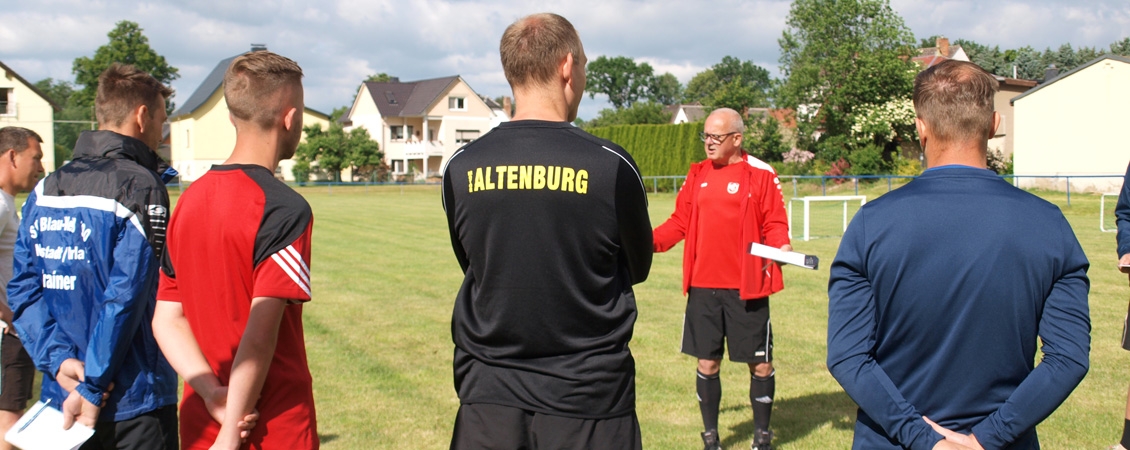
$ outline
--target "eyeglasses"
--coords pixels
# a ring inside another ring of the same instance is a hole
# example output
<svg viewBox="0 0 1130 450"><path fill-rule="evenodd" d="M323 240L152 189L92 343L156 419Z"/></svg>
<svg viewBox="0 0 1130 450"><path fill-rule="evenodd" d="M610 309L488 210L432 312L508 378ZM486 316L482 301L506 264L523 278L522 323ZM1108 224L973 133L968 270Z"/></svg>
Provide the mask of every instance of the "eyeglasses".
<svg viewBox="0 0 1130 450"><path fill-rule="evenodd" d="M720 134L716 134L700 133L700 139L704 142L708 142L709 139L719 144L723 143L732 135L740 133L741 132L730 132L732 133Z"/></svg>

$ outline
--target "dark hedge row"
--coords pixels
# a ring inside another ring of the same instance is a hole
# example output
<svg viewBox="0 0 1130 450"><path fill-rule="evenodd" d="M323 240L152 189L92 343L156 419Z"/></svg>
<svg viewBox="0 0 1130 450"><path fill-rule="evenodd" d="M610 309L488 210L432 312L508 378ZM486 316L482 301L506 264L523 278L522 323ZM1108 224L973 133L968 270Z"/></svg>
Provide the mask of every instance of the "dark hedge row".
<svg viewBox="0 0 1130 450"><path fill-rule="evenodd" d="M629 152L640 168L642 176L658 176L685 175L692 164L704 159L703 144L699 137L704 125L700 122L671 125L622 125L592 128L586 131L594 135L611 141L619 145Z"/></svg>

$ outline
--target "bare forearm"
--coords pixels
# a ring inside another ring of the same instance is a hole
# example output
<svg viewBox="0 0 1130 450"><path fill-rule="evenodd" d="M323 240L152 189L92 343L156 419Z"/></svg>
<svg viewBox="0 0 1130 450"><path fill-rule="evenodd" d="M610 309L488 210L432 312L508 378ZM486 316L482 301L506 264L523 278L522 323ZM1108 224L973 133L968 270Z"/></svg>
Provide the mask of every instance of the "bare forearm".
<svg viewBox="0 0 1130 450"><path fill-rule="evenodd" d="M238 448L239 442L239 421L255 409L276 348L278 331L286 303L283 299L262 297L253 299L247 326L242 337L233 362L231 377L228 384L227 413L216 444L231 444Z"/></svg>
<svg viewBox="0 0 1130 450"><path fill-rule="evenodd" d="M159 300L154 313L153 326L154 337L169 363L174 369L201 397L210 398L212 391L221 386L219 379L215 375L203 354L179 303Z"/></svg>

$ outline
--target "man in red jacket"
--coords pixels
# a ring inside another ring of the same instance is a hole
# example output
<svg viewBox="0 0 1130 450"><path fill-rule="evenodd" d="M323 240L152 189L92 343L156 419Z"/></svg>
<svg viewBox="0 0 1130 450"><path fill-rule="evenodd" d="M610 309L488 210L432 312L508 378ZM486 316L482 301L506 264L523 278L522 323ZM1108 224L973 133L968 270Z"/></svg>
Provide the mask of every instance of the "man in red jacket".
<svg viewBox="0 0 1130 450"><path fill-rule="evenodd" d="M722 108L711 113L705 123L702 136L707 159L692 166L676 200L676 209L669 219L653 231L655 252L666 251L685 238L683 291L688 297L683 333L682 352L698 358L697 392L705 429L702 437L707 450L720 449L717 427L721 394L719 370L724 350L724 337L729 343L731 361L748 363L751 373L750 394L756 430L752 450L771 450L770 416L775 386L768 296L783 289L781 270L776 263L748 254L749 244L754 242L791 251L786 213L777 175L771 166L745 153L742 149L744 124L740 115L732 109Z"/></svg>

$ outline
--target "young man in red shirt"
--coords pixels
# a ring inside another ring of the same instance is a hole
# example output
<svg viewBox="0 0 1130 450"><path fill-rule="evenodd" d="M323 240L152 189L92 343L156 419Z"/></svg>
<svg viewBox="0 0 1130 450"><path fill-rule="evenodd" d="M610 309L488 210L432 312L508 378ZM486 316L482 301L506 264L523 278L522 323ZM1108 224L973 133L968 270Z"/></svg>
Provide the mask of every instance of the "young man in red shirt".
<svg viewBox="0 0 1130 450"><path fill-rule="evenodd" d="M255 51L235 58L224 77L224 93L236 131L236 144L231 156L192 184L181 197L168 229L168 250L163 268L154 321L154 335L172 365L186 382L181 410L181 439L183 449L238 449L243 438L254 449L315 449L319 448L311 378L307 365L301 317L302 305L311 298L309 269L312 214L307 201L273 176L279 161L293 156L301 136L303 107L302 69L292 60L266 51ZM258 424L246 432L254 422L254 410L260 414Z"/></svg>
<svg viewBox="0 0 1130 450"><path fill-rule="evenodd" d="M770 416L775 387L768 296L784 288L779 265L748 253L749 244L754 242L791 251L786 213L778 179L771 166L745 153L742 148L744 126L741 116L733 109L723 108L711 113L704 125L703 140L707 159L691 167L685 183L676 200L676 209L670 218L654 230L654 250L662 253L684 239L684 293L688 295L684 326L682 351L698 359L697 390L705 431L702 435L706 450L720 449L720 439L717 431L721 391L719 371L725 345L723 339L729 343L731 361L748 363L751 372L750 393L756 430L752 450L771 450Z"/></svg>

